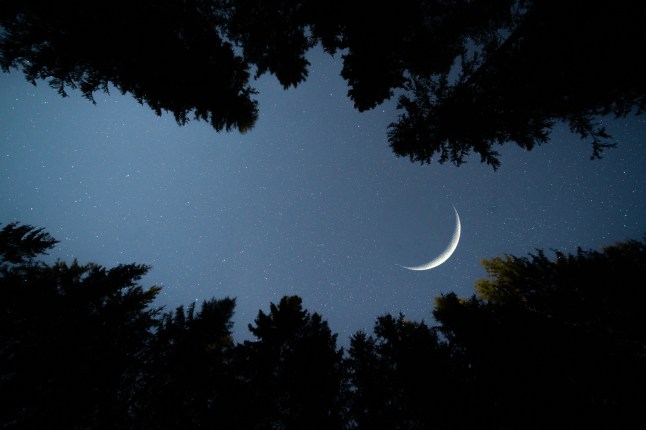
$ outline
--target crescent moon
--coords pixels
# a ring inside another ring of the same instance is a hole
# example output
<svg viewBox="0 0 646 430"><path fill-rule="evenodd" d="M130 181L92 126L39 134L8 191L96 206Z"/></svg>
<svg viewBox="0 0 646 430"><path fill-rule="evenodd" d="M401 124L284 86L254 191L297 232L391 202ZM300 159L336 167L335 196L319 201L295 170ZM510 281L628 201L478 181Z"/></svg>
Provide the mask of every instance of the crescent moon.
<svg viewBox="0 0 646 430"><path fill-rule="evenodd" d="M458 245L460 237L461 232L461 228L460 219L457 210L453 207L455 214L456 222L456 226L453 235L449 244L445 250L433 260L425 264L411 267L399 265L406 269L416 271L422 271L431 269L436 267L442 264L449 259L456 249Z"/></svg>

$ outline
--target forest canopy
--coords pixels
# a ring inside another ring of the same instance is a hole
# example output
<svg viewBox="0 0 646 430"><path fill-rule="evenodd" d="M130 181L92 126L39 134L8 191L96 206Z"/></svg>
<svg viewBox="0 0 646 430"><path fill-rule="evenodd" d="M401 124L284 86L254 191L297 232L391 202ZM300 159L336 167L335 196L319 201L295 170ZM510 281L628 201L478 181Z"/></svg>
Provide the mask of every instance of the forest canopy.
<svg viewBox="0 0 646 430"><path fill-rule="evenodd" d="M0 230L0 395L5 399L0 414L2 428L171 429L225 428L230 429L412 429L442 428L539 429L557 425L572 428L628 428L640 420L646 395L646 317L642 310L646 290L640 281L646 274L646 241L630 241L570 255L558 252L550 259L542 251L527 257L502 256L482 262L490 278L476 282L476 296L461 298L450 292L437 298L434 311L435 325L409 320L403 315L378 315L371 333L360 331L350 337L348 350L342 349L324 317L304 309L302 297L288 295L261 311L248 328L255 339L236 344L232 333L235 298L213 299L168 311L152 306L160 287L145 288L139 283L150 267L127 263L109 269L93 263L44 263L36 258L57 244L44 230L12 222Z"/></svg>
<svg viewBox="0 0 646 430"><path fill-rule="evenodd" d="M386 132L394 153L420 163L449 162L459 165L473 152L495 169L501 164L495 146L513 142L528 150L547 141L553 125L563 122L575 133L591 142L593 159L614 144L599 119L610 114L619 117L642 112L646 106L645 65L646 28L641 21L646 12L645 3L622 0L596 2L515 0L436 0L371 3L369 7L359 2L307 2L292 0L211 0L111 2L98 12L97 4L79 1L7 0L0 6L0 65L4 71L19 68L30 82L44 79L64 96L67 88L79 88L90 101L96 91L107 91L111 85L153 109L156 113L171 112L180 125L191 119L208 121L215 130L251 130L259 114L252 79L266 73L274 74L285 88L296 86L308 78L307 50L319 44L329 53L342 56L342 75L349 85L348 95L360 111L371 109L398 93L400 116Z"/></svg>

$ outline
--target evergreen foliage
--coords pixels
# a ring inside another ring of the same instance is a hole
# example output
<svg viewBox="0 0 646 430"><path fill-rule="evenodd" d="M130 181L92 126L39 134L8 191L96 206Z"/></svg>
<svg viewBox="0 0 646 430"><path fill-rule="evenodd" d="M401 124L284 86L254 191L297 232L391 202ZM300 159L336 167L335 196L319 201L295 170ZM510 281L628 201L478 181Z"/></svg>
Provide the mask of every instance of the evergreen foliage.
<svg viewBox="0 0 646 430"><path fill-rule="evenodd" d="M299 296L285 296L266 313L261 310L249 329L256 340L235 344L231 331L235 300L231 298L205 300L198 310L194 304L168 312L151 306L160 288L144 288L138 283L150 268L132 263L108 269L95 264L44 263L35 259L57 242L41 229L12 222L0 230L0 397L0 424L3 428L164 429L403 429L540 428L566 426L570 428L631 428L639 422L646 397L646 318L642 309L646 294L642 281L646 274L646 241L631 240L596 251L579 250L574 256L556 252L554 260L541 251L526 257L505 256L482 261L490 279L476 281L476 295L464 299L450 293L438 297L434 312L436 327L388 314L378 317L371 335L361 331L352 335L348 352L336 346L337 337L320 314L307 312Z"/></svg>

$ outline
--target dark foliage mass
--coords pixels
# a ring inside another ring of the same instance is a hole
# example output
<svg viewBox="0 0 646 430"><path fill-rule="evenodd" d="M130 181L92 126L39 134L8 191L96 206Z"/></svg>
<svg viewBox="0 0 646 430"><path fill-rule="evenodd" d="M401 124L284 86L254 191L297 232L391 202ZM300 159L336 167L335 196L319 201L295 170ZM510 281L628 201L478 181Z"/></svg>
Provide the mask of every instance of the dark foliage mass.
<svg viewBox="0 0 646 430"><path fill-rule="evenodd" d="M243 381L243 401L245 405L245 414L239 418L236 428L253 429L342 429L344 424L343 413L344 388L342 351L336 347L336 334L332 334L326 321L317 313L311 314L302 307L302 300L299 296L282 297L278 304L271 304L269 315L260 311L253 325L249 325L249 330L258 340L238 345L236 366Z"/></svg>
<svg viewBox="0 0 646 430"><path fill-rule="evenodd" d="M34 256L55 245L55 241L47 234L28 225L8 224L0 234L3 249L9 242L11 251L0 254L0 396L3 400L0 415L0 425L4 428L120 428L125 425L134 389L140 384L140 369L145 366L144 351L154 325L156 311L147 307L160 289L156 287L144 289L136 283L147 271L149 267L133 264L107 269L93 264L81 265L75 261L71 264L60 262L48 265L29 259L15 259L15 255Z"/></svg>
<svg viewBox="0 0 646 430"><path fill-rule="evenodd" d="M196 311L194 303L186 309L180 305L174 312L165 313L156 320L154 335L149 335L150 339L145 350L147 361L140 374L142 383L137 390L132 406L133 422L142 428L161 429L186 429L213 428L219 425L225 428L236 428L231 420L235 405L232 395L236 390L235 376L231 370L231 362L234 344L231 332L235 300L228 298L219 300L213 299L203 302L200 310Z"/></svg>
<svg viewBox="0 0 646 430"><path fill-rule="evenodd" d="M405 110L398 123L391 125L389 133L391 145L397 154L410 156L414 160L428 163L436 152L442 161L449 160L459 165L467 152L474 151L495 168L499 165L498 155L492 145L513 141L523 148L529 149L548 140L549 131L556 121L564 121L574 133L593 142L593 158L599 158L603 149L612 145L599 117L610 114L621 117L633 112L641 113L646 106L645 66L643 61L646 32L640 21L646 11L644 3L624 1L597 2L594 6L574 1L542 1L500 2L471 2L475 8L478 3L487 3L482 16L496 17L499 21L485 30L465 31L463 49L460 55L461 69L453 81L448 74L414 74L410 82L410 93L400 98L400 107Z"/></svg>
<svg viewBox="0 0 646 430"><path fill-rule="evenodd" d="M613 145L600 119L609 113L619 117L642 112L646 106L645 65L646 27L642 22L646 12L646 3L627 0L604 0L590 4L580 1L494 0L437 0L360 3L335 0L323 2L290 0L209 0L112 2L99 10L96 4L82 1L6 0L0 5L0 65L5 70L21 68L29 81L45 79L63 95L66 87L78 87L89 99L96 90L106 90L112 85L159 112L170 111L181 125L192 117L210 122L216 130L236 128L244 132L253 126L258 113L250 78L267 73L274 74L285 88L299 84L308 76L307 50L320 43L329 54L340 52L344 61L341 75L348 81L350 97L359 111L371 109L398 93L400 118L388 128L388 138L394 153L420 163L449 162L459 165L473 152L495 169L501 164L495 145L513 142L528 150L548 140L550 129L558 122L565 122L575 134L592 142L592 158L600 157L603 149Z"/></svg>
<svg viewBox="0 0 646 430"><path fill-rule="evenodd" d="M506 257L483 261L484 266L492 279L477 281L475 297L461 299L450 293L437 299L434 316L456 359L466 365L462 374L467 382L470 410L484 421L494 423L496 428L636 428L640 406L646 399L646 318L641 305L646 298L646 288L641 280L646 272L646 242L628 241L596 251L579 251L574 256L556 252L556 260L550 260L541 252L528 258Z"/></svg>
<svg viewBox="0 0 646 430"><path fill-rule="evenodd" d="M248 83L248 65L234 53L232 45L221 35L222 20L220 8L216 2L199 0L177 1L159 1L151 0L131 1L117 0L100 6L94 2L71 0L52 2L44 0L2 1L0 9L0 25L3 30L0 40L0 66L6 71L13 67L20 67L30 82L45 78L63 96L66 88L79 88L90 101L96 91L108 91L111 84L122 93L127 93L149 106L158 114L164 111L172 112L178 123L183 124L193 116L197 119L208 121L216 130L237 128L244 131L252 127L257 115L256 102L251 99L253 92Z"/></svg>
<svg viewBox="0 0 646 430"><path fill-rule="evenodd" d="M38 228L14 223L2 228L0 263L0 420L1 428L170 429L448 429L638 428L646 396L646 317L643 311L646 294L642 280L646 274L646 242L628 241L597 251L578 251L574 256L557 253L553 261L542 252L522 258L507 256L482 262L491 278L476 282L476 296L462 299L451 293L438 297L434 313L437 327L387 314L377 318L372 335L361 331L351 337L349 351L337 348L335 335L321 315L304 310L299 296L284 297L248 326L256 340L235 344L231 334L235 299L207 299L198 310L194 305L168 312L150 307L160 288L143 288L138 283L149 267L133 264L107 269L94 264L46 264L33 258L54 246L55 240Z"/></svg>

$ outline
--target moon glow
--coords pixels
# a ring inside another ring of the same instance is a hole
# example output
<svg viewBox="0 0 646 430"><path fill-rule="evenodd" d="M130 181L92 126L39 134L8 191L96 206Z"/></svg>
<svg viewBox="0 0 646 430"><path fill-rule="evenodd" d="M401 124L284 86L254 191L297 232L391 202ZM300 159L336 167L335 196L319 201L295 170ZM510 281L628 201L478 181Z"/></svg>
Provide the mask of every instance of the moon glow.
<svg viewBox="0 0 646 430"><path fill-rule="evenodd" d="M445 250L439 255L434 259L427 263L422 265L410 267L408 266L400 266L406 269L416 271L422 271L431 269L436 267L442 264L449 259L456 249L458 245L460 237L461 232L461 228L460 219L457 210L453 207L455 213L456 225L453 235L449 244Z"/></svg>

